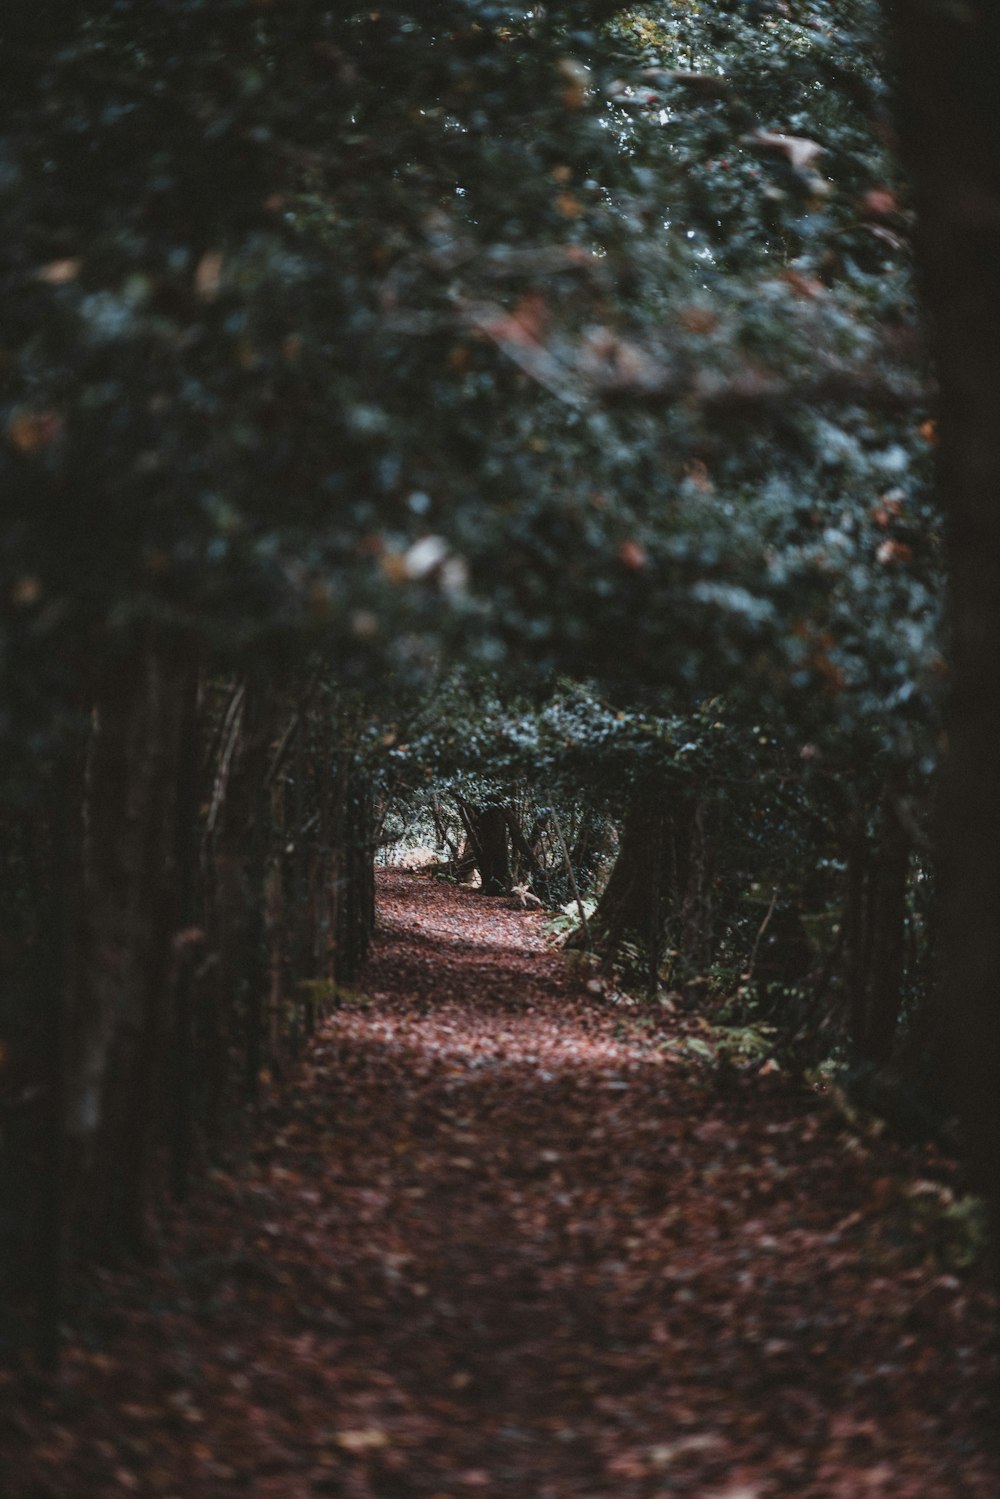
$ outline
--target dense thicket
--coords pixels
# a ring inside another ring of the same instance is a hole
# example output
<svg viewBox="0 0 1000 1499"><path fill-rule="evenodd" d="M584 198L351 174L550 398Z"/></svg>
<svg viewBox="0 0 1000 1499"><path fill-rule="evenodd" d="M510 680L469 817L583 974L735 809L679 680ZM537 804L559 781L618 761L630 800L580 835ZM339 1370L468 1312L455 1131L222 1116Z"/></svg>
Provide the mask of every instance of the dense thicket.
<svg viewBox="0 0 1000 1499"><path fill-rule="evenodd" d="M159 1192L184 1192L192 1166L262 1076L274 1073L356 970L372 925L371 860L380 839L423 815L459 874L477 864L487 890L529 884L544 902L581 901L620 855L582 940L658 983L709 984L819 1049L882 1068L896 1056L900 1022L918 1072L933 1059L930 809L939 735L941 538L928 478L936 434L910 275L908 190L896 164L881 41L870 4L501 7L469 0L372 7L110 0L85 10L51 4L2 22L3 388L2 648L3 1168L10 1186L4 1260L32 1267L11 1304L36 1310L51 1352L62 1269L87 1254L143 1245Z"/></svg>

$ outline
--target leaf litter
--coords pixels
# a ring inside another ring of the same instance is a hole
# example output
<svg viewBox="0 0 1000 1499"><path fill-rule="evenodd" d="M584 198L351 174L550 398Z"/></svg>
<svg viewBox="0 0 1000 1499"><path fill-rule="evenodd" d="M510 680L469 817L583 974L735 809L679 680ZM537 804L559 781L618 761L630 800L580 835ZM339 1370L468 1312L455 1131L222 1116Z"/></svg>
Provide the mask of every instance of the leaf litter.
<svg viewBox="0 0 1000 1499"><path fill-rule="evenodd" d="M717 1085L703 1066L679 1064L661 1045L691 1022L664 1012L659 1036L624 1034L615 1014L546 943L541 918L474 893L389 870L380 874L380 934L358 993L334 1012L292 1078L268 1097L253 1142L209 1174L194 1201L167 1214L158 1263L96 1272L88 1279L56 1387L0 1373L0 1490L7 1499L225 1499L340 1495L347 1499L668 1499L996 1499L1000 1485L995 1453L996 1311L982 1270L946 1264L933 1217L913 1215L914 1183L930 1183L949 1201L959 1171L936 1152L860 1136L826 1104L773 1075Z"/></svg>

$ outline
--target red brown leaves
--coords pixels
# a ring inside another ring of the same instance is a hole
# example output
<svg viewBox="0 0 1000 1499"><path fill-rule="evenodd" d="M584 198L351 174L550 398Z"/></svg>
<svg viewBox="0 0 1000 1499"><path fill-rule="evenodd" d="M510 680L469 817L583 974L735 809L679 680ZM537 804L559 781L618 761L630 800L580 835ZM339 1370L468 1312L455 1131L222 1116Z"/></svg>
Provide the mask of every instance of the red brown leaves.
<svg viewBox="0 0 1000 1499"><path fill-rule="evenodd" d="M63 1393L32 1406L8 1402L6 1499L118 1499L129 1492L172 1499L434 1498L649 1499L662 1495L770 1499L995 1499L998 1475L986 1448L986 1408L995 1371L988 1345L991 1304L978 1280L943 1272L931 1233L914 1224L911 1177L947 1178L952 1167L854 1134L836 1117L773 1078L718 1093L705 1067L693 1069L658 1046L698 1018L669 1012L658 1031L633 1026L628 1004L584 993L542 937L540 918L403 872L381 875L382 933L359 990L345 997L284 1094L266 1104L260 1134L170 1227L160 1265L96 1282L81 1339L69 1348Z"/></svg>
<svg viewBox="0 0 1000 1499"><path fill-rule="evenodd" d="M63 431L63 419L58 413L48 410L34 410L19 408L12 413L7 424L7 438L11 446L23 456L32 457L44 451L57 441Z"/></svg>
<svg viewBox="0 0 1000 1499"><path fill-rule="evenodd" d="M629 570L637 572L643 571L648 565L648 555L642 543L632 539L628 539L622 542L618 550L618 561Z"/></svg>

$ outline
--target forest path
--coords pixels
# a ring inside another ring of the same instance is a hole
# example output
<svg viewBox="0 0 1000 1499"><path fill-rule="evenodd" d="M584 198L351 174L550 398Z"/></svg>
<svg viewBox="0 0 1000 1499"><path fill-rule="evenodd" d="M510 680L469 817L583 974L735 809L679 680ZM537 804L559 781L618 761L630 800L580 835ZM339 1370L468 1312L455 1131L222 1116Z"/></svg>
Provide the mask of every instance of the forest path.
<svg viewBox="0 0 1000 1499"><path fill-rule="evenodd" d="M6 1499L266 1499L464 1499L764 1499L997 1498L1000 1482L984 1444L991 1383L988 1299L980 1286L941 1269L928 1236L913 1238L912 1180L928 1163L886 1143L855 1140L834 1115L769 1078L720 1091L711 1074L674 1061L599 997L583 994L531 915L400 872L380 875L381 933L357 994L333 1015L240 1168L213 1175L191 1212L175 1216L159 1268L109 1276L79 1339L68 1351L64 1393L39 1415L10 1422L16 1440Z"/></svg>

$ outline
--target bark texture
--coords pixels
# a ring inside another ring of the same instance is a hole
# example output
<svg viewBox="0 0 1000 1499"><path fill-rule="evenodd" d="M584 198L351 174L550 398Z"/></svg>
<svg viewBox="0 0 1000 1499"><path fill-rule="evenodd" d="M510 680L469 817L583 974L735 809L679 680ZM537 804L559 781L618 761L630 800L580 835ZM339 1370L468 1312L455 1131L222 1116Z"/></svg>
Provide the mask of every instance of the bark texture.
<svg viewBox="0 0 1000 1499"><path fill-rule="evenodd" d="M926 297L932 317L940 386L940 481L949 524L952 644L950 713L939 831L945 1004L952 1017L952 1060L957 1092L980 1185L991 1198L996 1220L1000 1191L1000 706L1000 300L1000 8L991 0L945 5L927 0L888 0L902 78L901 132L915 182L920 226L919 249Z"/></svg>
<svg viewBox="0 0 1000 1499"><path fill-rule="evenodd" d="M32 1340L47 1366L56 1363L64 1283L77 1263L146 1251L157 1243L157 1210L168 1192L181 1199L216 1138L272 1083L363 961L374 924L372 791L357 751L357 726L333 693L314 703L316 683L281 693L259 681L209 682L188 640L149 631L81 687L79 733L50 774L39 827L6 818L8 887L30 890L17 939L24 959L16 969L1 939L0 958L26 1023L15 1039L15 1066L0 1072L0 1274L17 1259L30 1269L16 1281L4 1275L1 1338Z"/></svg>

